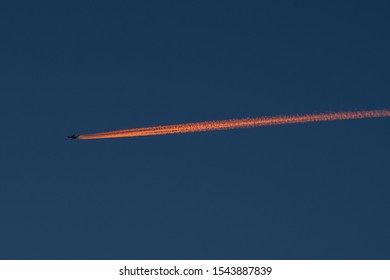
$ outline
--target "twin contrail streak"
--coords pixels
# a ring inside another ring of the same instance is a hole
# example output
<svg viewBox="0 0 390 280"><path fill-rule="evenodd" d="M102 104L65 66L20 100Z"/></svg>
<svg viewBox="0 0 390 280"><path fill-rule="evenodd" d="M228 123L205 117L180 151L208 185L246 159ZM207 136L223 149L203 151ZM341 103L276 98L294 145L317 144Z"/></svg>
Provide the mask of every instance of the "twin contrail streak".
<svg viewBox="0 0 390 280"><path fill-rule="evenodd" d="M285 124L302 123L327 121L344 120L370 118L390 117L390 110L373 110L371 111L343 112L304 115L300 115L278 116L270 117L250 118L214 121L199 122L193 123L159 126L112 131L92 134L87 134L76 136L69 136L69 138L74 138L86 140L91 139L116 138L161 135L210 131L257 127L262 126L285 125Z"/></svg>

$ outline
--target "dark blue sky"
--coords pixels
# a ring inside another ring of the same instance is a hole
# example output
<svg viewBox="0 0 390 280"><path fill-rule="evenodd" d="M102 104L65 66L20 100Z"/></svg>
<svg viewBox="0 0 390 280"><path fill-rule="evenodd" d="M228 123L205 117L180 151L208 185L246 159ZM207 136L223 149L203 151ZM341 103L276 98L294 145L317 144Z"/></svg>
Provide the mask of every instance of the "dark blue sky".
<svg viewBox="0 0 390 280"><path fill-rule="evenodd" d="M156 125L259 116L390 108L390 1L113 1L65 1L10 1L0 3L0 90L1 96L0 259L390 259L390 140L389 119L372 119L295 125L191 134L89 141L70 141L65 135Z"/></svg>

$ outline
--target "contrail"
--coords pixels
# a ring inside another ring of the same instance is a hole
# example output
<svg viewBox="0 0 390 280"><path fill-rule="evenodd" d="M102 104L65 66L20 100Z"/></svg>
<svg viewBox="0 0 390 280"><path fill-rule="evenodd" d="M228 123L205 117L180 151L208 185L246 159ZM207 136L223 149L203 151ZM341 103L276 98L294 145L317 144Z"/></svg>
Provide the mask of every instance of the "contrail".
<svg viewBox="0 0 390 280"><path fill-rule="evenodd" d="M245 128L249 128L263 126L283 125L287 124L329 121L354 119L371 118L390 117L390 110L373 110L369 111L343 112L301 115L292 115L254 118L234 119L228 120L199 122L193 123L159 126L112 131L92 134L86 134L77 136L73 135L67 138L72 138L85 140L90 139L117 138L159 135L185 133L196 132Z"/></svg>

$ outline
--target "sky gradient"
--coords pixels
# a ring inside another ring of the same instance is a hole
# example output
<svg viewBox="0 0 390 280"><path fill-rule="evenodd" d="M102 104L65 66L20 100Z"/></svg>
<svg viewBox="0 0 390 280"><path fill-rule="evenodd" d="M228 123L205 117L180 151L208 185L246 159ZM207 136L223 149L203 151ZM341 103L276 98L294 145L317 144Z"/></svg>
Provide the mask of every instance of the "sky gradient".
<svg viewBox="0 0 390 280"><path fill-rule="evenodd" d="M61 3L50 1L0 3L1 138L0 215L0 259L390 259L390 253L390 122L390 118L302 124L189 134L87 141L73 141L65 136L129 128L238 118L364 110L390 109L390 22L388 1L240 1L72 1Z"/></svg>

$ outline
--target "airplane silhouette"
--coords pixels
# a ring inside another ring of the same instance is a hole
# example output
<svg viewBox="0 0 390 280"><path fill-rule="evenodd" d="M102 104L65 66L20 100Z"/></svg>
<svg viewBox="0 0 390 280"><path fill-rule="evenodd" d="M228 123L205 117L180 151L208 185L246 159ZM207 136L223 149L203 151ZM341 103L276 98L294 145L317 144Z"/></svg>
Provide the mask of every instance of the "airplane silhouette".
<svg viewBox="0 0 390 280"><path fill-rule="evenodd" d="M77 139L79 135L74 135L74 134L70 136L67 136L67 138L73 139Z"/></svg>

